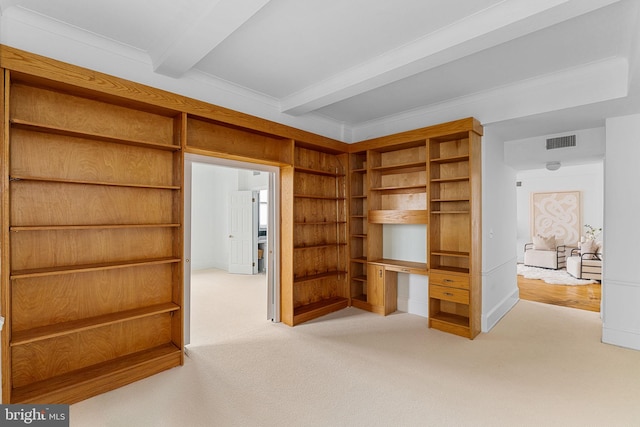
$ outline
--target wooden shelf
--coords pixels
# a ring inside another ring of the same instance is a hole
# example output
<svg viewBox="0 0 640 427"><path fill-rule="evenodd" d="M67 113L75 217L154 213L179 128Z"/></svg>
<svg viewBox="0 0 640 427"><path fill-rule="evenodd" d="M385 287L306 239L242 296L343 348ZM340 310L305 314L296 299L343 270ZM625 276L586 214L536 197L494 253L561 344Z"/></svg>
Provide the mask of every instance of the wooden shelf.
<svg viewBox="0 0 640 427"><path fill-rule="evenodd" d="M10 177L10 182L21 181L33 181L55 183L77 184L86 185L108 186L117 187L139 188L171 190L180 190L181 186L163 186L157 185L135 184L124 183L104 182L84 180L63 179L55 178L15 175L14 175Z"/></svg>
<svg viewBox="0 0 640 427"><path fill-rule="evenodd" d="M339 297L334 297L332 298L323 300L297 307L294 310L294 324L298 324L330 313L347 307L349 302L347 298Z"/></svg>
<svg viewBox="0 0 640 427"><path fill-rule="evenodd" d="M433 183L457 182L468 181L469 181L469 177L467 176L461 176L461 177L441 178L436 178L429 180Z"/></svg>
<svg viewBox="0 0 640 427"><path fill-rule="evenodd" d="M471 212L468 210L446 211L442 211L441 210L437 211L431 211L432 214L440 215L447 214L468 214Z"/></svg>
<svg viewBox="0 0 640 427"><path fill-rule="evenodd" d="M471 200L468 198L449 198L445 199L431 199L431 202L468 202Z"/></svg>
<svg viewBox="0 0 640 427"><path fill-rule="evenodd" d="M348 222L344 221L319 221L315 222L309 221L310 222L302 221L297 221L299 222L294 222L295 225L316 225L325 226L341 224L345 224Z"/></svg>
<svg viewBox="0 0 640 427"><path fill-rule="evenodd" d="M443 256L454 257L467 258L471 255L467 252L447 251L440 251L434 250L430 253L433 255Z"/></svg>
<svg viewBox="0 0 640 427"><path fill-rule="evenodd" d="M347 273L344 271L331 271L327 272L313 275L305 276L294 278L294 283L299 284L297 283L302 283L306 282L319 280L325 278L332 277L340 275L344 275Z"/></svg>
<svg viewBox="0 0 640 427"><path fill-rule="evenodd" d="M354 199L367 199L367 195L352 195L351 198Z"/></svg>
<svg viewBox="0 0 640 427"><path fill-rule="evenodd" d="M325 196L316 195L300 194L294 194L294 197L297 198L325 200L331 200L335 201L346 200L346 198L345 197Z"/></svg>
<svg viewBox="0 0 640 427"><path fill-rule="evenodd" d="M351 171L352 173L356 173L363 174L367 172L367 169L365 168L359 168L357 169L352 169Z"/></svg>
<svg viewBox="0 0 640 427"><path fill-rule="evenodd" d="M353 275L352 280L363 282L366 282L367 280L367 276L365 275L360 275L358 276L354 276Z"/></svg>
<svg viewBox="0 0 640 427"><path fill-rule="evenodd" d="M401 164L380 166L374 167L370 170L379 172L384 175L389 174L399 174L417 172L426 172L426 162L414 162Z"/></svg>
<svg viewBox="0 0 640 427"><path fill-rule="evenodd" d="M426 184L422 184L418 185L404 186L399 186L381 187L371 188L371 191L381 192L389 194L395 193L396 194L406 194L421 193L426 192L426 188L427 188Z"/></svg>
<svg viewBox="0 0 640 427"><path fill-rule="evenodd" d="M176 228L181 226L181 224L173 223L166 224L112 224L90 225L65 225L21 226L14 226L10 227L10 232L31 231L79 230L89 230L112 229L144 228Z"/></svg>
<svg viewBox="0 0 640 427"><path fill-rule="evenodd" d="M376 264L384 265L387 270L405 273L418 274L424 275L428 274L428 268L426 263L392 259L380 258L381 259L370 260L369 263Z"/></svg>
<svg viewBox="0 0 640 427"><path fill-rule="evenodd" d="M428 224L428 210L371 210L368 214L368 219L369 223L382 224Z"/></svg>
<svg viewBox="0 0 640 427"><path fill-rule="evenodd" d="M461 156L456 156L437 158L431 159L430 162L435 163L453 163L458 162L465 161L469 160L469 155L459 155Z"/></svg>
<svg viewBox="0 0 640 427"><path fill-rule="evenodd" d="M170 145L132 139L112 137L89 132L73 130L49 125L30 122L14 118L10 120L12 127L37 132L73 137L96 140L97 141L137 146L170 151L179 151L182 147L175 145Z"/></svg>
<svg viewBox="0 0 640 427"><path fill-rule="evenodd" d="M299 172L309 174L325 176L336 177L341 177L346 175L343 173L326 171L308 168L304 167L296 166L295 168L295 172Z"/></svg>
<svg viewBox="0 0 640 427"><path fill-rule="evenodd" d="M179 306L173 303L166 303L157 305L114 313L57 324L53 324L28 330L12 332L11 346L18 346L33 342L52 338L69 334L97 328L112 324L136 319L179 310Z"/></svg>
<svg viewBox="0 0 640 427"><path fill-rule="evenodd" d="M330 247L342 246L346 246L346 243L326 243L322 244L315 244L300 246L295 246L294 248L295 250L314 249L318 249Z"/></svg>
<svg viewBox="0 0 640 427"><path fill-rule="evenodd" d="M367 257L355 257L350 259L351 262L362 263L366 263L368 262Z"/></svg>
<svg viewBox="0 0 640 427"><path fill-rule="evenodd" d="M74 403L92 396L114 389L176 366L182 363L182 351L171 343L138 352L42 381L32 383L26 386L12 389L11 403L63 403L67 404Z"/></svg>
<svg viewBox="0 0 640 427"><path fill-rule="evenodd" d="M443 272L452 273L469 274L469 269L467 268L456 267L446 266L438 264L433 264L432 262L431 268L430 266L431 271L439 271Z"/></svg>
<svg viewBox="0 0 640 427"><path fill-rule="evenodd" d="M26 278L58 275L80 273L85 272L114 269L135 267L140 266L173 263L177 263L181 262L181 258L170 257L165 258L159 258L105 263L57 267L43 268L24 270L20 270L12 272L10 278L12 280Z"/></svg>
<svg viewBox="0 0 640 427"><path fill-rule="evenodd" d="M367 238L367 235L365 234L351 234L350 237L357 238Z"/></svg>

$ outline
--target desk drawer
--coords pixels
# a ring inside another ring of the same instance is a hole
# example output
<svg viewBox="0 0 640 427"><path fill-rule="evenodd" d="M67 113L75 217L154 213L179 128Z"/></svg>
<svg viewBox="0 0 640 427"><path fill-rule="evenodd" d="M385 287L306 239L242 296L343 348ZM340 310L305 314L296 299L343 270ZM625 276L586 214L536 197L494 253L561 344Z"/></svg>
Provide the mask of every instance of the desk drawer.
<svg viewBox="0 0 640 427"><path fill-rule="evenodd" d="M433 298L464 304L469 304L469 292L466 290L454 288L432 284L429 284L429 296Z"/></svg>
<svg viewBox="0 0 640 427"><path fill-rule="evenodd" d="M432 284L450 287L460 288L465 289L469 289L469 276L462 276L452 275L435 272L430 272L429 277L429 283Z"/></svg>

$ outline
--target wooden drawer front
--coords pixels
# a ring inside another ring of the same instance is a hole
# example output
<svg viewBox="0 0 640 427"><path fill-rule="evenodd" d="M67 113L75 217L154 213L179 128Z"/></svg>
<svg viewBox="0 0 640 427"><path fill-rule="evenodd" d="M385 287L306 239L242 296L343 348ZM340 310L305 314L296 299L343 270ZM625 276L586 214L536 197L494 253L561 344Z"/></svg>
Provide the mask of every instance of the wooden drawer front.
<svg viewBox="0 0 640 427"><path fill-rule="evenodd" d="M469 304L469 292L466 290L431 284L430 283L429 289L429 293L430 297L454 302L464 304Z"/></svg>
<svg viewBox="0 0 640 427"><path fill-rule="evenodd" d="M429 283L431 284L465 289L469 289L469 276L458 276L439 273L434 272L430 272L429 277Z"/></svg>

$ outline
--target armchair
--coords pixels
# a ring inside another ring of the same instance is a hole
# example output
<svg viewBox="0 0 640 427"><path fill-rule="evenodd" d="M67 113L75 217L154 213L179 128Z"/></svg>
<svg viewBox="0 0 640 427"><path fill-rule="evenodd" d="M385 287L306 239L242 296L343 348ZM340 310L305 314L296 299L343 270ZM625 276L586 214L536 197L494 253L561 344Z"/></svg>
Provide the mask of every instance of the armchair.
<svg viewBox="0 0 640 427"><path fill-rule="evenodd" d="M567 259L566 267L569 274L579 279L590 279L600 281L602 280L602 267L603 257L601 249L590 249L582 250L578 248L572 250L570 255ZM586 252L592 250L594 252Z"/></svg>
<svg viewBox="0 0 640 427"><path fill-rule="evenodd" d="M524 265L529 266L538 267L557 270L566 266L566 256L565 254L566 248L562 240L556 240L554 236L546 238L540 236L536 236L533 243L525 243L524 250Z"/></svg>

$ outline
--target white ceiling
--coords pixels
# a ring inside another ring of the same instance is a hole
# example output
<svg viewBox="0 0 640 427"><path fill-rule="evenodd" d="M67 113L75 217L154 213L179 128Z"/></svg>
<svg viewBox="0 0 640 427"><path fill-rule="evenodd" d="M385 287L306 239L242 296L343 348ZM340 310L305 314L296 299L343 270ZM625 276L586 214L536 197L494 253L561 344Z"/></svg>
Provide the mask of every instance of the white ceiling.
<svg viewBox="0 0 640 427"><path fill-rule="evenodd" d="M87 67L349 142L356 141L473 115L503 141L604 126L604 118L640 112L639 22L640 0L306 0L0 0L0 43Z"/></svg>

